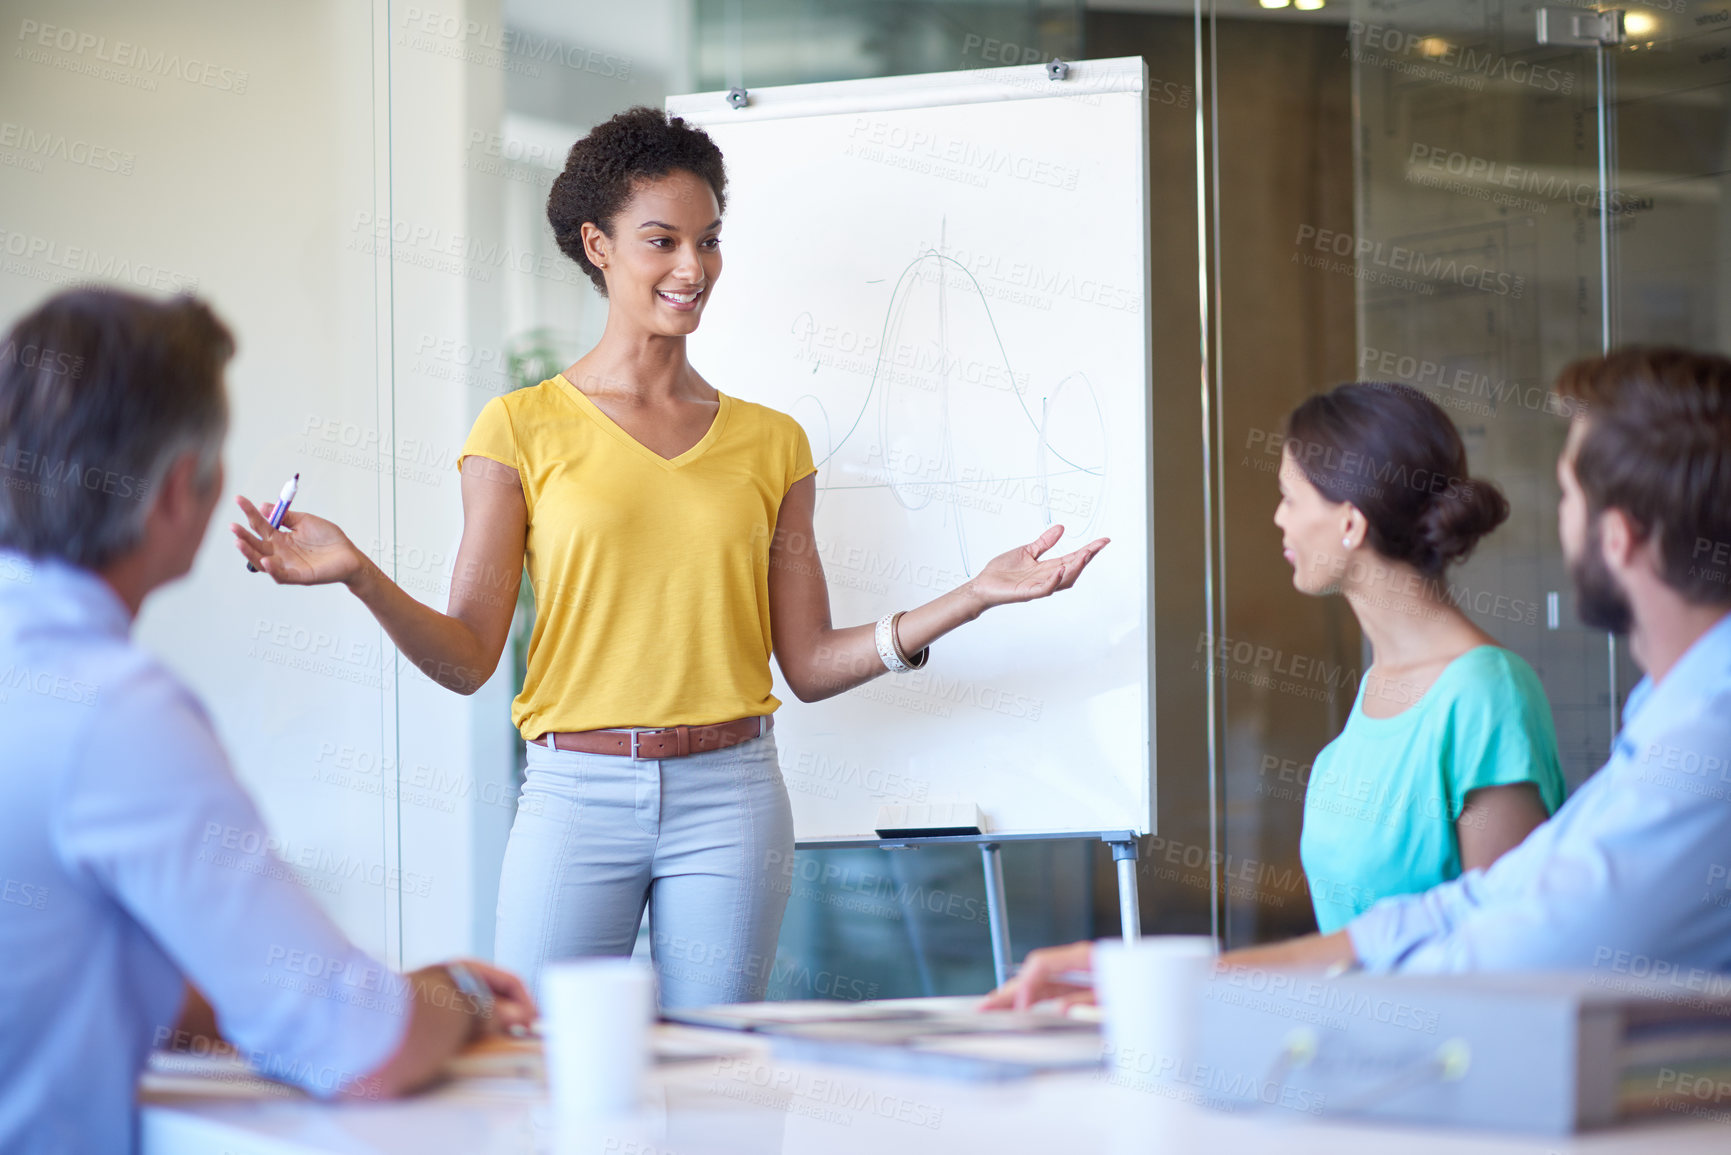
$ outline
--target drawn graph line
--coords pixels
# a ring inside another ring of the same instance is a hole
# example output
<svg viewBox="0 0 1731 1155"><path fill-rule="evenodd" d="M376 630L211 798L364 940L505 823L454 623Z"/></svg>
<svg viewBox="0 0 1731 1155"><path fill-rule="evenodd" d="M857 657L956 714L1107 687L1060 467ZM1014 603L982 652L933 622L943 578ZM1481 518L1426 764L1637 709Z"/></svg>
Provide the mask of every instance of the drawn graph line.
<svg viewBox="0 0 1731 1155"><path fill-rule="evenodd" d="M920 265L929 260L954 266L968 281L977 295L1002 361L1010 376L1011 389L1030 428L1038 435L1043 436L1042 422L1034 417L1017 385L1013 367L983 288L964 264L934 249L929 249L904 266L891 295L891 305L886 311L879 337L879 347L867 393L857 414L840 441L834 443L824 458L815 463L821 468L848 443L863 421L877 392L884 358L888 350L886 342L893 319L899 329L901 319L897 308L905 310L912 295L902 293L909 279L915 275ZM1083 473L1103 475L1103 467L1091 468L1070 460L1053 449L1051 453L1067 465ZM809 394L799 400L809 399L821 406L821 399ZM1099 411L1098 397L1094 396L1095 409ZM940 273L940 288L944 282Z"/></svg>
<svg viewBox="0 0 1731 1155"><path fill-rule="evenodd" d="M914 285L931 262L938 276L939 413L935 414L938 452L931 469L938 475L906 479L890 471L883 482L845 486L823 485L822 490L885 488L903 509L919 510L941 501L946 522L953 527L964 573L972 574L964 514L954 495L964 488L990 490L1014 478L959 478L952 432L949 375L956 361L950 350L947 270L952 267L965 279L969 300L977 300L1020 410L1036 440L1035 478L1040 494L1039 506L1045 525L1053 522L1050 484L1053 477L1087 476L1104 480L1108 474L1105 418L1099 394L1083 371L1067 374L1041 399L1039 417L1031 412L983 287L967 267L938 249L927 249L906 265L897 277L880 327L878 347L865 397L839 440L833 438L834 423L822 398L808 393L795 400L798 407L809 401L821 415L826 451L816 463L820 468L834 460L858 432L876 403L880 446L890 446L894 424L893 381L886 372L885 358L900 345L889 338L903 329L915 299ZM1053 445L1053 416L1062 398L1079 393L1085 395L1100 433L1101 462L1084 465ZM1097 500L1081 531L1085 535L1097 520L1103 501Z"/></svg>
<svg viewBox="0 0 1731 1155"><path fill-rule="evenodd" d="M940 380L939 396L942 412L938 434L940 446L939 473L946 479L954 477L953 454L954 445L950 430L948 355L950 344L948 336L947 280L940 275L938 282L938 346L943 358L939 363L946 368ZM945 506L944 518L953 524L958 554L962 560L964 572L972 577L972 568L968 563L969 555L966 531L966 520L959 507ZM880 405L880 445L887 450L891 443L889 389L886 385L884 404ZM940 220L940 250L944 247L947 236L947 216ZM899 486L892 486L892 494L906 506ZM1049 512L1043 505L1042 512L1046 514L1049 525ZM880 348L880 359L884 349L888 348L887 344Z"/></svg>
<svg viewBox="0 0 1731 1155"><path fill-rule="evenodd" d="M1084 373L1075 371L1062 378L1047 396L1042 399L1042 419L1039 443L1039 483L1042 491L1048 498L1045 509L1047 524L1051 525L1049 497L1051 491L1047 458L1048 452L1062 460L1066 460L1051 449L1048 428L1054 401L1063 394L1065 386L1076 380L1093 405L1097 424L1104 435L1105 419L1098 394ZM1109 439L1103 435L1100 442L1101 462L1096 475L1103 479L1109 476ZM1079 536L1086 537L1099 515L1103 501L1095 503L1093 512L1082 528Z"/></svg>

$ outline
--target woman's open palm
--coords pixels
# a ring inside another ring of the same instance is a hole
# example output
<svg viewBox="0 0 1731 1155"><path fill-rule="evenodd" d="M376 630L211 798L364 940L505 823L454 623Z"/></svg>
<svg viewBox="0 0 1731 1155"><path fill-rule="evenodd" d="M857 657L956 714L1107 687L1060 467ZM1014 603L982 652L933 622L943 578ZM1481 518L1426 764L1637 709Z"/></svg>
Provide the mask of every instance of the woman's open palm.
<svg viewBox="0 0 1731 1155"><path fill-rule="evenodd" d="M237 496L237 503L245 514L253 532L231 522L237 546L251 564L281 584L321 584L347 580L359 569L362 559L360 552L336 524L314 515L291 511L285 515L282 528L273 530L268 522L274 503L258 508L244 496Z"/></svg>
<svg viewBox="0 0 1731 1155"><path fill-rule="evenodd" d="M1098 539L1071 553L1042 561L1040 557L1060 539L1064 531L1063 525L1052 525L1030 544L1003 553L988 563L970 583L977 594L989 605L1028 601L1044 597L1073 585L1085 567L1110 541L1106 538Z"/></svg>

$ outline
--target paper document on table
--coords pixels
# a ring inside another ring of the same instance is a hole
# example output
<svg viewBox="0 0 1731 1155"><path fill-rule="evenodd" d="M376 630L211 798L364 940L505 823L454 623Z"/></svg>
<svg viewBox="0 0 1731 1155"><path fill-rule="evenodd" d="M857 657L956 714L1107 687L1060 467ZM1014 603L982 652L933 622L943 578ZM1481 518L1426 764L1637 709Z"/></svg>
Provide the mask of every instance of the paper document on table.
<svg viewBox="0 0 1731 1155"><path fill-rule="evenodd" d="M1043 1071L1096 1067L1102 1062L1099 1025L1052 1011L981 1012L978 997L891 1000L853 1004L830 1002L779 1003L703 1008L696 1015L713 1026L725 1021L768 1038L777 1057L969 1079L1017 1078Z"/></svg>
<svg viewBox="0 0 1731 1155"><path fill-rule="evenodd" d="M1098 1038L1099 1031L1096 1025L1053 1014L1033 1012L1003 1012L936 1016L908 1019L784 1024L763 1028L763 1033L779 1038L785 1036L887 1045L910 1045L937 1038L948 1039L967 1037L1029 1037L1050 1034L1071 1034Z"/></svg>
<svg viewBox="0 0 1731 1155"><path fill-rule="evenodd" d="M154 1050L150 1055L141 1086L150 1091L185 1091L214 1096L293 1098L302 1097L304 1093L295 1088L259 1075L238 1055L231 1053L198 1055Z"/></svg>
<svg viewBox="0 0 1731 1155"><path fill-rule="evenodd" d="M447 1077L466 1080L515 1080L533 1082L545 1082L545 1069L540 1042L527 1039L493 1038L483 1040L447 1061L444 1069Z"/></svg>
<svg viewBox="0 0 1731 1155"><path fill-rule="evenodd" d="M446 1062L445 1073L449 1078L464 1080L517 1081L545 1085L546 1078L542 1042L535 1038L495 1038L482 1041ZM736 1036L725 1036L678 1027L661 1026L654 1031L651 1040L653 1060L659 1064L685 1062L731 1057L755 1045Z"/></svg>
<svg viewBox="0 0 1731 1155"><path fill-rule="evenodd" d="M1009 1064L1022 1064L1043 1069L1091 1068L1101 1065L1103 1050L1101 1035L1092 1031L1021 1034L956 1036L922 1040L914 1045L916 1050L929 1053L962 1056Z"/></svg>
<svg viewBox="0 0 1731 1155"><path fill-rule="evenodd" d="M952 1034L906 1030L899 1035L884 1029L912 1024L875 1023L854 1025L852 1036L843 1024L824 1024L793 1028L771 1035L773 1052L778 1059L847 1065L926 1076L985 1081L1016 1079L1047 1072L1098 1068L1102 1061L1102 1043L1099 1031L1077 1023L1070 1029L1041 1029L1018 1031L980 1031Z"/></svg>
<svg viewBox="0 0 1731 1155"><path fill-rule="evenodd" d="M970 1013L979 1000L976 996L959 998L906 999L852 1002L839 1000L807 1000L734 1004L663 1010L662 1017L667 1021L733 1030L768 1031L789 1024L931 1019L935 1016Z"/></svg>

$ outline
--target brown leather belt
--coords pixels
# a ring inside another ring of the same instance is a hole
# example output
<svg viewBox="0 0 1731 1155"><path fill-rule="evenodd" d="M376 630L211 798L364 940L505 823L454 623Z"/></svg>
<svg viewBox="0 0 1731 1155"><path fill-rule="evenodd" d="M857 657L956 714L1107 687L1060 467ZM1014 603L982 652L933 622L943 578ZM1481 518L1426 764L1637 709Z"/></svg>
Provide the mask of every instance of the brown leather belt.
<svg viewBox="0 0 1731 1155"><path fill-rule="evenodd" d="M655 760L725 749L768 733L773 727L773 716L765 715L747 717L717 724L643 729L598 729L576 732L547 732L535 740L537 744L561 750Z"/></svg>

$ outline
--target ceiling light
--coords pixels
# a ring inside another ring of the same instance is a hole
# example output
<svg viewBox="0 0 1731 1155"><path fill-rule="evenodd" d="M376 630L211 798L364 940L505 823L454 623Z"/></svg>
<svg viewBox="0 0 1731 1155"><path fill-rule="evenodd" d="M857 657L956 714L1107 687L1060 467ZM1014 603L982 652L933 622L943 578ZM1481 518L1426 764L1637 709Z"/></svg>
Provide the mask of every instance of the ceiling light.
<svg viewBox="0 0 1731 1155"><path fill-rule="evenodd" d="M1624 28L1626 35L1637 38L1644 37L1656 30L1657 22L1651 14L1638 11L1626 13L1624 20Z"/></svg>
<svg viewBox="0 0 1731 1155"><path fill-rule="evenodd" d="M1312 11L1323 8L1326 0L1293 0L1294 5L1298 10Z"/></svg>
<svg viewBox="0 0 1731 1155"><path fill-rule="evenodd" d="M1266 9L1275 9L1284 8L1288 6L1291 0L1259 0L1260 6Z"/></svg>

